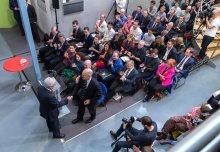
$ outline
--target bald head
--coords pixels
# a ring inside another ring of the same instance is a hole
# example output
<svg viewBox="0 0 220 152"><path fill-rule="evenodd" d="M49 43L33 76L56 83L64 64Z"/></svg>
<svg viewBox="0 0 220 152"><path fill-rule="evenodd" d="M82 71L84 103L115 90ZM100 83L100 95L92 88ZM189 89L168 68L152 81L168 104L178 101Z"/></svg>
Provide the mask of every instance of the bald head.
<svg viewBox="0 0 220 152"><path fill-rule="evenodd" d="M84 69L91 69L92 64L91 60L85 60L84 65Z"/></svg>
<svg viewBox="0 0 220 152"><path fill-rule="evenodd" d="M82 73L82 78L85 80L90 80L92 78L93 72L91 69L84 69Z"/></svg>

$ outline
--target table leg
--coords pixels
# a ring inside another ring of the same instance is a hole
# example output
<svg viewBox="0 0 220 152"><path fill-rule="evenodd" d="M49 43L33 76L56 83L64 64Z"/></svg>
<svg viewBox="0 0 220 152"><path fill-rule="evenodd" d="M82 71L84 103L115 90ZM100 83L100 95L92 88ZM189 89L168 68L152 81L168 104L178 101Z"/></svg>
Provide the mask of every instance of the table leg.
<svg viewBox="0 0 220 152"><path fill-rule="evenodd" d="M20 92L24 92L29 90L31 87L31 86L28 82L24 81L22 81L22 79L21 72L23 71L19 71L18 74L18 75L20 82L16 85L15 90L16 88L16 91Z"/></svg>

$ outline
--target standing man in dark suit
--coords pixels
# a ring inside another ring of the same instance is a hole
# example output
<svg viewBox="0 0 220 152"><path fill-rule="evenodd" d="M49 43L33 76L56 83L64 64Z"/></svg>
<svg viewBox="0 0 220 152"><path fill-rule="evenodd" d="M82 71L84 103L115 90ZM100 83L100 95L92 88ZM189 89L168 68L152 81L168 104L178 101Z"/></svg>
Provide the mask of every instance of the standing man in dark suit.
<svg viewBox="0 0 220 152"><path fill-rule="evenodd" d="M40 44L41 40L38 32L37 21L37 16L35 10L35 9L32 5L28 4L28 0L26 0L27 12L29 17L31 29L32 31L34 41L36 42L38 47L40 46Z"/></svg>
<svg viewBox="0 0 220 152"><path fill-rule="evenodd" d="M17 0L9 0L9 8L13 11L14 17L18 25L22 35L23 37L25 33L24 32L24 31L21 19L20 12L20 11Z"/></svg>
<svg viewBox="0 0 220 152"><path fill-rule="evenodd" d="M47 77L44 81L44 86L40 86L38 89L38 97L40 104L40 115L44 118L46 119L47 125L50 132L53 132L53 137L56 138L64 138L65 136L65 134L61 134L60 131L60 126L58 117L59 113L59 112L58 108L63 106L67 104L69 100L70 101L71 101L73 97L72 96L68 96L67 98L60 101L57 100L53 92L53 90L57 82L56 82L55 78Z"/></svg>
<svg viewBox="0 0 220 152"><path fill-rule="evenodd" d="M96 107L98 99L102 96L101 88L98 82L93 77L92 79L93 71L90 69L85 69L82 73L82 75L79 79L79 81L76 85L73 92L73 97L77 99L79 108L78 106L77 118L72 121L73 124L77 123L83 120L83 118L85 111L85 107L87 107L90 114L90 118L84 122L86 123L90 123L95 119L96 115Z"/></svg>
<svg viewBox="0 0 220 152"><path fill-rule="evenodd" d="M185 79L188 75L191 69L195 63L195 62L192 56L193 52L193 48L189 48L187 49L186 49L185 53L182 53L178 56L177 61L177 66L175 68L175 73L176 71L175 77L179 78L178 79L182 77L185 77Z"/></svg>

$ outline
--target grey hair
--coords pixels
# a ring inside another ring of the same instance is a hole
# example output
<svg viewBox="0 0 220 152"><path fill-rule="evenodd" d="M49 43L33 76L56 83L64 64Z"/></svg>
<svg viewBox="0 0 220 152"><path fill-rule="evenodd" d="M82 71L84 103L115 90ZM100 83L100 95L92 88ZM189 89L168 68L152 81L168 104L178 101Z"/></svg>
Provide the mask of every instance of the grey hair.
<svg viewBox="0 0 220 152"><path fill-rule="evenodd" d="M87 73L91 78L93 74L93 71L90 69L84 69L83 73L84 72Z"/></svg>
<svg viewBox="0 0 220 152"><path fill-rule="evenodd" d="M46 88L49 88L55 86L56 82L56 79L53 77L47 77L46 79L45 77L44 83Z"/></svg>

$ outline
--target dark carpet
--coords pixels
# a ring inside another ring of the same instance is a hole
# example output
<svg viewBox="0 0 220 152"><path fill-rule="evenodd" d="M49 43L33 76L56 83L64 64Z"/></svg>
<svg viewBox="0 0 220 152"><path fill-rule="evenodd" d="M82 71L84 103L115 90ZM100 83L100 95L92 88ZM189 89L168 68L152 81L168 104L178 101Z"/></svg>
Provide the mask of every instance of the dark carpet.
<svg viewBox="0 0 220 152"><path fill-rule="evenodd" d="M62 132L66 134L65 140L68 140L80 134L108 118L128 107L143 99L144 95L144 91L140 90L138 92L131 97L129 96L123 97L122 102L110 100L107 104L107 111L105 107L97 107L97 114L96 118L92 123L88 124L86 124L83 122L76 124L72 125L71 121L76 118L77 108L78 107L73 104L68 105L68 107L71 112L60 119L61 125L62 126L61 131ZM32 57L29 51L28 45L26 41L25 37L24 37L20 35L18 27L14 27L10 29L0 29L0 31L5 40L10 48L13 55L19 55L24 57L28 59L29 63L29 66L24 70L24 74L27 79L28 80L29 80L33 87L32 87L34 92L36 93L38 85L38 83L36 79L34 68L32 62ZM44 78L48 76L48 72L41 70L42 78L44 79ZM89 118L89 115L87 109L84 117L84 121ZM39 64L40 68L42 70L43 64Z"/></svg>

